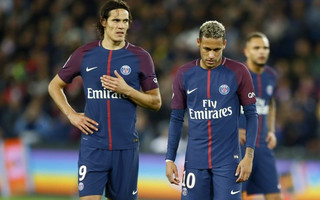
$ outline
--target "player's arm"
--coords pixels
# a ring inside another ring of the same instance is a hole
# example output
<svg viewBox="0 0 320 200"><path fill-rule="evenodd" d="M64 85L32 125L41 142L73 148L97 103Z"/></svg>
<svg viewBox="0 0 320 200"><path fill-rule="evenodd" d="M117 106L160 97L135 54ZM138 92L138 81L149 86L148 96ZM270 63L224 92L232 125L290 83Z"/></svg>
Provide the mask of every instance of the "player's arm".
<svg viewBox="0 0 320 200"><path fill-rule="evenodd" d="M239 124L239 140L241 145L245 145L246 139L246 119L244 113L242 105L240 108Z"/></svg>
<svg viewBox="0 0 320 200"><path fill-rule="evenodd" d="M101 78L102 86L107 89L114 91L120 94L124 94L128 96L133 102L142 107L154 110L159 110L162 104L161 99L160 92L159 88L157 88L143 92L137 90L128 85L118 72L115 69L114 73L116 77L115 77L104 75Z"/></svg>
<svg viewBox="0 0 320 200"><path fill-rule="evenodd" d="M273 149L276 147L277 141L275 134L275 127L276 109L276 103L274 98L273 97L270 101L269 107L268 122L268 134L266 138L266 142L268 143L268 148Z"/></svg>
<svg viewBox="0 0 320 200"><path fill-rule="evenodd" d="M51 81L49 84L48 89L50 95L61 111L66 115L70 122L72 124L82 131L82 132L86 134L93 133L93 130L97 131L98 130L96 126L98 126L97 122L85 116L84 113L78 113L72 108L68 102L63 89L66 87L67 83L64 82L59 76L60 75L56 75Z"/></svg>
<svg viewBox="0 0 320 200"><path fill-rule="evenodd" d="M258 126L258 115L256 111L256 107L255 103L251 104L250 104L243 107L244 110L244 114L246 118L246 144L245 142L246 150L245 155L243 159L240 162L237 168L236 173L235 175L238 176L239 174L238 180L237 178L236 182L243 182L247 180L248 180L252 170L252 164L254 156L254 151L255 145Z"/></svg>
<svg viewBox="0 0 320 200"><path fill-rule="evenodd" d="M177 185L180 183L179 178L179 176L176 164L174 162L176 158L176 155L181 135L182 128L184 120L184 116L185 110L175 109L171 112L169 127L168 141L166 157L166 175L170 183Z"/></svg>

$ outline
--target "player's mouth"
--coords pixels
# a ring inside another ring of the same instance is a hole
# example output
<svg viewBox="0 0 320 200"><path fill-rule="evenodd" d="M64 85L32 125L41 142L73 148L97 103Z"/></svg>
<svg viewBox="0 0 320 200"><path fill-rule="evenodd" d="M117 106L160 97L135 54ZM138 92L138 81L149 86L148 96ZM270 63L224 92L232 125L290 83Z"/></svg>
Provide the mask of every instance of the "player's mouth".
<svg viewBox="0 0 320 200"><path fill-rule="evenodd" d="M265 56L261 56L257 58L260 60L266 60L266 57Z"/></svg>
<svg viewBox="0 0 320 200"><path fill-rule="evenodd" d="M215 60L207 60L207 64L210 65L214 65L215 64Z"/></svg>
<svg viewBox="0 0 320 200"><path fill-rule="evenodd" d="M124 32L116 32L116 35L120 37L123 37L124 36Z"/></svg>

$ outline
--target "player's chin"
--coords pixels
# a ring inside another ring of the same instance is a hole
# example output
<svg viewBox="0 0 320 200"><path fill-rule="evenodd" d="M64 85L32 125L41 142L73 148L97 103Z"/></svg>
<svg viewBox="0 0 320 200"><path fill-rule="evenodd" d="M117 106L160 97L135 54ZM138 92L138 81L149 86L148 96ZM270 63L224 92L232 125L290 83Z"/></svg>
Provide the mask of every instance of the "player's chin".
<svg viewBox="0 0 320 200"><path fill-rule="evenodd" d="M119 35L113 40L116 42L121 42L125 40L125 36L123 35Z"/></svg>
<svg viewBox="0 0 320 200"><path fill-rule="evenodd" d="M257 65L261 67L264 67L266 64L266 60L265 59L261 59L257 61Z"/></svg>
<svg viewBox="0 0 320 200"><path fill-rule="evenodd" d="M215 63L216 62L206 62L206 66L209 68L214 68L216 66Z"/></svg>

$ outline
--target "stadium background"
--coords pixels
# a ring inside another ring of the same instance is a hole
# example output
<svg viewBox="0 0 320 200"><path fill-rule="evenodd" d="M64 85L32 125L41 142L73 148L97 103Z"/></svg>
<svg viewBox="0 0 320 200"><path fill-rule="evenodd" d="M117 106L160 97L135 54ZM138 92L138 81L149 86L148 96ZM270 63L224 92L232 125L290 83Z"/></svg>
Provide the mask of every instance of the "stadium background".
<svg viewBox="0 0 320 200"><path fill-rule="evenodd" d="M208 1L186 0L128 0L134 19L128 35L128 41L145 48L153 57L159 81L163 103L161 110L157 113L138 108L137 128L141 139L141 164L139 185L140 197L154 199L165 199L176 198L178 188L173 188L166 182L163 157L165 151L171 98L171 80L176 70L181 64L199 56L195 41L199 27L204 21L215 19L223 23L227 31L227 47L224 55L243 62L245 59L242 52L246 33L257 30L263 32L269 37L271 45L271 55L268 63L279 72L279 87L276 94L277 100L277 112L276 133L278 140L278 146L275 150L284 196L288 199L320 199L320 125L320 0L224 0ZM0 0L0 7L0 135L3 141L13 138L20 138L28 146L27 157L28 175L32 183L33 193L47 196L56 195L56 187L63 184L68 191L63 195L74 197L78 140L81 133L71 126L48 96L47 85L72 52L78 47L97 38L94 26L98 8L104 1L96 0ZM65 89L70 102L77 111L82 111L84 102L80 77ZM186 135L185 130L180 146L180 153L184 151ZM160 197L156 194L172 194L172 197ZM9 153L2 151L1 159ZM41 195L40 199L47 199ZM150 195L143 192L148 191Z"/></svg>

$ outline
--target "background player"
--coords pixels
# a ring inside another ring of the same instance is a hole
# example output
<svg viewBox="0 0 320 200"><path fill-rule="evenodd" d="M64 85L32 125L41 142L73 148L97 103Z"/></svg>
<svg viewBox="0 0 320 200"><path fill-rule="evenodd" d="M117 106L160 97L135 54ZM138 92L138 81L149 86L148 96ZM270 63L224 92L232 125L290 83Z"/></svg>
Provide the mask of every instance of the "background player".
<svg viewBox="0 0 320 200"><path fill-rule="evenodd" d="M275 134L275 129L276 107L275 100L273 96L276 85L277 78L276 73L273 69L266 65L270 51L269 41L263 33L257 32L252 32L247 37L244 52L247 59L246 63L252 77L256 96L257 104L256 102L258 117L258 128L255 154L255 158L253 162L253 166L252 173L248 181L243 184L243 189L244 193L252 194L263 193L267 200L281 200L280 189L275 163L275 160L273 150L275 147L277 142ZM243 146L246 140L245 121L245 117L241 114L240 121L240 126L239 133L240 142Z"/></svg>
<svg viewBox="0 0 320 200"><path fill-rule="evenodd" d="M170 120L167 153L166 158L166 174L169 182L178 185L180 181L178 171L174 162L180 138L185 111L187 110L188 120L188 143L185 160L185 169L182 182L182 199L188 199L192 200L197 199L205 200L220 199L241 199L241 182L246 181L250 175L251 171L257 127L257 116L255 103L254 90L249 72L243 64L221 56L226 45L225 32L224 26L220 23L216 21L208 21L201 25L197 43L200 49L200 54L201 58L188 63L179 68L173 82L173 96L171 104L172 111ZM245 114L248 121L248 130L246 146L246 154L241 161L240 146L238 138L238 125L240 104L244 106Z"/></svg>
<svg viewBox="0 0 320 200"><path fill-rule="evenodd" d="M106 197L116 200L131 199L137 199L138 157L138 136L135 129L136 115L136 105L158 111L161 105L160 94L152 60L150 56L146 51L127 42L125 39L132 17L128 6L124 1L112 0L107 2L102 6L97 27L99 33L103 39L85 45L79 48L72 54L63 67L53 79L49 86L49 93L61 110L68 118L72 124L82 131L81 144L78 165L79 191L80 199L92 200L101 199L104 189L106 189ZM77 113L69 104L62 89L78 75L82 76L86 101L85 113Z"/></svg>

